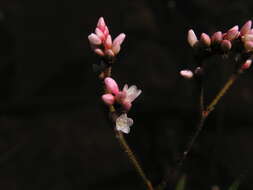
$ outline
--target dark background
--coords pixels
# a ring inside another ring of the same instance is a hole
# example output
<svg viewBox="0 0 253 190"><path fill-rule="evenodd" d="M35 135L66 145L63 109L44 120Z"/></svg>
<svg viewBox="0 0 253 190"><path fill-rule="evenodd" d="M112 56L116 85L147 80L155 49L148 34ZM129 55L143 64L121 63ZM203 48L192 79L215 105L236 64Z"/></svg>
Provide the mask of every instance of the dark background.
<svg viewBox="0 0 253 190"><path fill-rule="evenodd" d="M113 69L113 74L121 86L126 83L135 84L144 91L136 101L129 115L136 121L126 138L138 157L148 175L155 184L159 183L163 174L171 169L179 158L195 128L197 121L197 93L193 81L186 81L179 76L180 69L191 67L193 60L192 51L186 41L187 30L193 27L197 34L204 32L211 33L217 30L224 31L237 24L241 25L252 17L253 0L240 1L230 0L209 1L205 0L159 0L136 0L120 1L112 0L102 1L66 0L58 1L46 0L40 1L0 0L0 81L1 87L0 102L0 187L4 190L82 190L118 189L123 190L145 189L141 181L134 171L117 143L100 99L101 86L92 70L92 64L99 61L89 48L87 37L94 30L99 17L103 15L114 37L121 32L127 33L127 37L117 63ZM187 176L187 190L210 190L212 185L218 185L224 190L240 175L245 176L240 190L253 190L253 149L252 109L253 103L253 72L251 68L236 83L207 121L205 128L184 165L183 171ZM211 64L206 85L206 102L210 100L225 81L230 71L228 65L216 61Z"/></svg>

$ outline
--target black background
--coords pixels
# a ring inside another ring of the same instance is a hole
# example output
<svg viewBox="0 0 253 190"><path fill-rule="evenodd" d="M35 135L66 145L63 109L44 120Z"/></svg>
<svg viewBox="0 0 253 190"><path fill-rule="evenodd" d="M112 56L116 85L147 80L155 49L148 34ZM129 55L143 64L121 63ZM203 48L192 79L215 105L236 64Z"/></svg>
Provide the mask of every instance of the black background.
<svg viewBox="0 0 253 190"><path fill-rule="evenodd" d="M100 100L101 86L92 70L92 64L100 61L91 51L86 37L94 30L99 16L104 16L113 37L123 31L127 36L117 62L113 68L113 76L121 86L126 83L135 84L144 91L138 99L129 114L135 121L130 133L126 138L138 157L148 175L155 184L159 183L163 174L171 169L179 158L195 128L197 121L197 95L194 83L183 79L178 74L181 69L190 68L193 63L192 51L186 40L187 31L192 27L198 35L202 32L212 33L218 30L225 31L237 24L241 26L252 17L253 3L249 0L240 1L230 0L209 1L205 0L159 0L127 0L118 1L114 0L100 1L69 0L55 1L50 0L36 1L0 0L0 81L1 87L0 102L0 187L4 190L69 190L94 189L125 190L144 189L144 186L117 143L107 118L105 108ZM253 79L252 68L236 82L236 83L211 115L184 166L184 172L187 176L187 190L208 190L214 185L218 185L224 190L237 178L241 175L245 176L240 190L253 190L252 178L253 142L252 116L253 94L252 85ZM210 68L205 85L206 102L208 103L225 81L231 71L229 66L218 59L210 61Z"/></svg>

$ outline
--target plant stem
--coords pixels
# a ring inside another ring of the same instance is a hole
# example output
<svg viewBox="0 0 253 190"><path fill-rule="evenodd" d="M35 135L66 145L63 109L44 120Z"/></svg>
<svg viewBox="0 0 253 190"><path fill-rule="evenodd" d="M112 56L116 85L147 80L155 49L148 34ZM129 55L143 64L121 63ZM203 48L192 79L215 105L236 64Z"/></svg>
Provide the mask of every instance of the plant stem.
<svg viewBox="0 0 253 190"><path fill-rule="evenodd" d="M183 164L188 155L192 148L196 140L203 128L206 120L209 115L215 108L215 107L230 88L234 82L235 82L241 72L239 71L238 73L232 74L221 90L218 93L215 97L207 107L208 108L204 109L203 94L203 86L201 83L200 92L200 102L201 116L199 121L197 127L196 131L192 137L186 149L183 154L183 155L176 168L176 171L180 171ZM166 187L169 180L169 178L167 175L163 182L159 185L157 189L161 190L165 188Z"/></svg>
<svg viewBox="0 0 253 190"><path fill-rule="evenodd" d="M138 175L140 176L147 188L147 190L154 190L153 186L151 182L147 177L144 171L141 166L127 142L124 137L123 133L119 131L114 127L114 129L115 135L119 143L126 154L128 158L134 167ZM115 107L112 105L108 105L109 111L112 117L112 122L115 123L118 116L117 116ZM112 69L110 66L104 73L103 75L110 78ZM105 91L106 93L106 89L105 87Z"/></svg>

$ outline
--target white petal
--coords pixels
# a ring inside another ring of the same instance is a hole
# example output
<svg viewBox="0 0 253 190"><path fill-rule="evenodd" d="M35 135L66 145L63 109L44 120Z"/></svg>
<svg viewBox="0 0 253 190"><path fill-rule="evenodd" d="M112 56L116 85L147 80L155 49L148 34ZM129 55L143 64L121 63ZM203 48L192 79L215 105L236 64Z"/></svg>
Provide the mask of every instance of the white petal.
<svg viewBox="0 0 253 190"><path fill-rule="evenodd" d="M123 91L127 92L128 88L128 85L126 83L123 88Z"/></svg>
<svg viewBox="0 0 253 190"><path fill-rule="evenodd" d="M127 98L126 96L127 101L131 102L130 103L136 99L141 93L142 91L137 89L137 88L134 84L132 87L131 85L127 91Z"/></svg>

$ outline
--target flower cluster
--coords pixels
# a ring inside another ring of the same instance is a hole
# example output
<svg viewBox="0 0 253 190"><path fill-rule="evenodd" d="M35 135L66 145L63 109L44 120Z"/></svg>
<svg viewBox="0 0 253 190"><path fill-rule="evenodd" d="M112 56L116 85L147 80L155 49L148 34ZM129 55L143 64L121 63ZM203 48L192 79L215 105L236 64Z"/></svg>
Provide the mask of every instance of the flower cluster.
<svg viewBox="0 0 253 190"><path fill-rule="evenodd" d="M125 111L129 111L130 110L132 106L132 102L140 95L142 91L138 89L137 88L135 85L129 87L127 86L129 85L125 84L122 91L120 91L118 86L115 80L109 77L108 77L104 79L104 81L107 93L103 95L102 96L102 100L108 105L112 105L116 103L119 103L123 107Z"/></svg>
<svg viewBox="0 0 253 190"><path fill-rule="evenodd" d="M199 40L194 32L191 28L188 32L188 36L187 38L189 45L195 49L199 57L203 58L202 59L212 55L233 53L240 56L240 70L244 70L248 69L251 65L253 57L253 34L252 21L247 21L239 31L238 25L235 26L223 33L220 30L212 34L211 37L208 34L204 33L201 34ZM192 78L195 73L196 75L196 69L193 74L193 72L189 70L183 70L179 73L185 78ZM198 69L203 65L198 65Z"/></svg>
<svg viewBox="0 0 253 190"><path fill-rule="evenodd" d="M95 28L95 33L91 33L88 37L89 42L92 49L95 53L102 57L115 57L119 52L121 48L121 45L124 40L126 36L124 33L119 34L113 41L109 31L109 30L103 18L104 17L100 17L98 21L96 29Z"/></svg>

